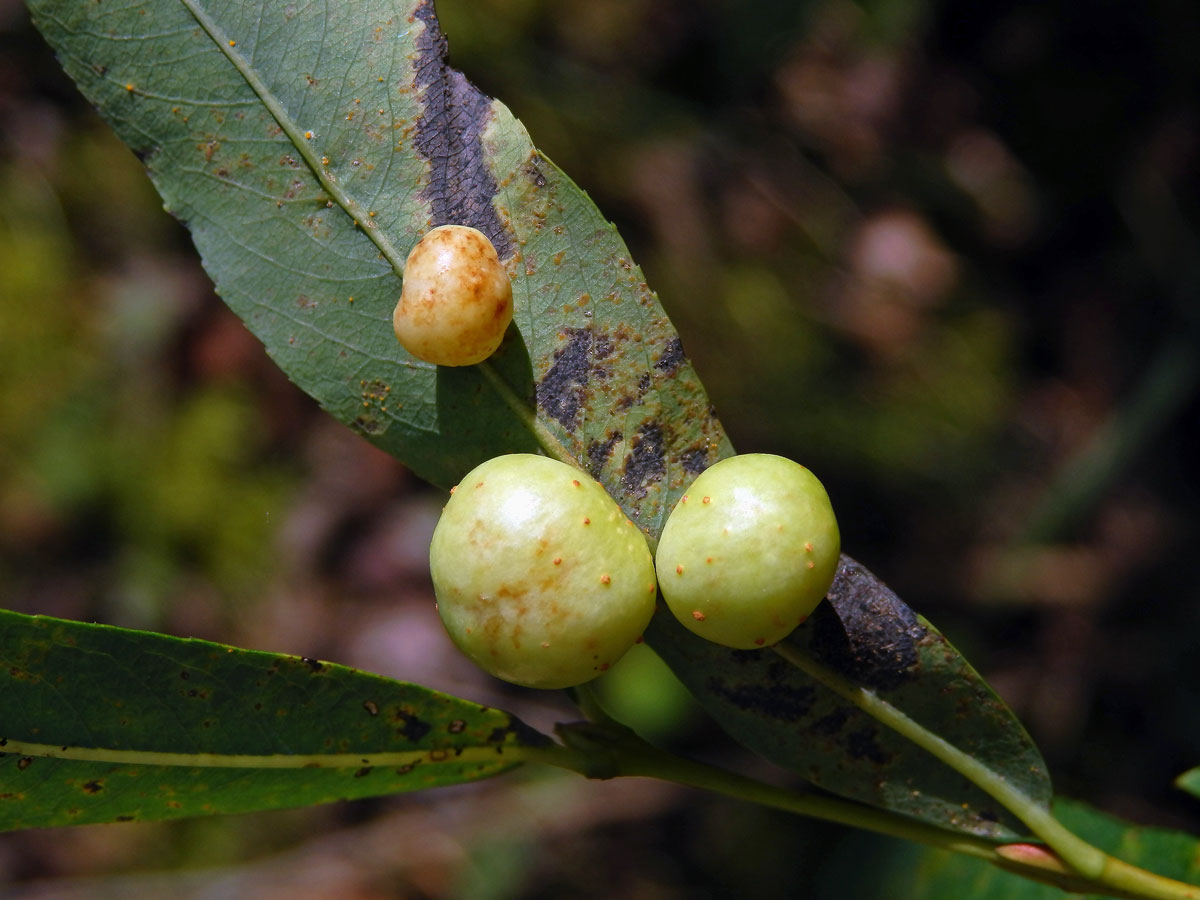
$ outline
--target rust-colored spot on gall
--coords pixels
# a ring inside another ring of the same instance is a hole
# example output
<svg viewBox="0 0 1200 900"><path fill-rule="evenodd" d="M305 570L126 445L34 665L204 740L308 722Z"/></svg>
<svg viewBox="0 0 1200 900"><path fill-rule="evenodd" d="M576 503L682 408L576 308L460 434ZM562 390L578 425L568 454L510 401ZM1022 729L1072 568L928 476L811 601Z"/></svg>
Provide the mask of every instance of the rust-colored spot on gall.
<svg viewBox="0 0 1200 900"><path fill-rule="evenodd" d="M705 621L706 617L701 611L697 610L692 610L692 617L697 621Z"/></svg>

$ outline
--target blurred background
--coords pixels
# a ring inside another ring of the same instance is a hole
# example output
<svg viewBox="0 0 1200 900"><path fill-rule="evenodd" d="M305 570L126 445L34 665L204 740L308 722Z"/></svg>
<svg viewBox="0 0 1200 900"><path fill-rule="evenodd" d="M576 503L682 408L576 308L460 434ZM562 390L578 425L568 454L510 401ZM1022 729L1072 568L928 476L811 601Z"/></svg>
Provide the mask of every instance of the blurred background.
<svg viewBox="0 0 1200 900"><path fill-rule="evenodd" d="M1191 0L1148 4L889 0L438 0L453 64L522 119L537 143L613 218L673 319L737 449L791 455L823 477L839 513L845 546L944 631L1014 708L1044 751L1060 791L1136 821L1200 831L1200 804L1170 787L1172 777L1200 762L1200 595L1192 556L1200 536L1200 53L1200 8ZM508 688L477 673L444 641L432 604L425 554L442 496L322 413L290 384L212 291L183 229L166 215L137 161L82 102L14 0L0 0L0 606L335 660L510 708L540 727L570 714L561 697ZM6 897L585 898L896 897L887 880L919 861L919 849L653 783L600 783L534 771L467 788L257 816L0 835L0 895ZM612 707L657 741L784 782L717 733L644 650L605 678Z"/></svg>

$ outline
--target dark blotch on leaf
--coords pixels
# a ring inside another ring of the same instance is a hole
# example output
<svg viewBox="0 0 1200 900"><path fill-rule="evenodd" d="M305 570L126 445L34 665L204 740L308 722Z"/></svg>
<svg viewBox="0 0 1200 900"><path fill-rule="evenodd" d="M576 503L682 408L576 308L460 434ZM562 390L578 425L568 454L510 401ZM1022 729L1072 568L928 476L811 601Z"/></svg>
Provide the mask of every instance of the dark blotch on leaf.
<svg viewBox="0 0 1200 900"><path fill-rule="evenodd" d="M83 784L82 788L84 792L94 795L100 793L103 789L103 782L99 780L92 780Z"/></svg>
<svg viewBox="0 0 1200 900"><path fill-rule="evenodd" d="M492 202L499 188L486 166L486 158L481 135L492 116L490 99L473 86L462 74L446 65L447 42L440 31L433 2L426 0L415 7L414 16L424 24L423 32L416 40L415 82L423 111L417 120L414 141L415 150L430 164L430 180L423 192L423 199L431 206L433 225L464 224L477 228L489 237L502 260L513 255L512 243Z"/></svg>
<svg viewBox="0 0 1200 900"><path fill-rule="evenodd" d="M856 760L866 759L873 763L880 765L885 765L891 761L892 757L881 748L877 741L877 734L875 728L870 725L847 736L846 745L849 755Z"/></svg>
<svg viewBox="0 0 1200 900"><path fill-rule="evenodd" d="M500 744L506 741L509 735L513 735L519 745L536 747L552 745L553 741L546 735L514 717L510 717L508 725L503 727L495 727L487 739L488 743Z"/></svg>
<svg viewBox="0 0 1200 900"><path fill-rule="evenodd" d="M806 686L793 688L778 684L771 686L751 684L727 685L722 679L713 677L707 684L709 691L723 698L744 711L756 713L785 722L795 722L807 716L812 707L816 694L814 689Z"/></svg>
<svg viewBox="0 0 1200 900"><path fill-rule="evenodd" d="M849 719L850 713L844 708L839 708L814 722L811 728L812 732L819 735L830 736L837 734Z"/></svg>
<svg viewBox="0 0 1200 900"><path fill-rule="evenodd" d="M404 724L398 729L398 733L414 743L418 742L428 734L433 726L414 715L398 710L395 715L396 720Z"/></svg>
<svg viewBox="0 0 1200 900"><path fill-rule="evenodd" d="M611 456L613 448L623 437L622 432L614 431L606 437L605 441L592 441L588 446L586 451L589 473L594 477L598 477Z"/></svg>
<svg viewBox="0 0 1200 900"><path fill-rule="evenodd" d="M708 452L706 448L701 447L699 448L689 448L682 453L680 459L681 464L685 471L695 475L702 473L708 466Z"/></svg>
<svg viewBox="0 0 1200 900"><path fill-rule="evenodd" d="M665 463L664 436L662 427L655 423L648 423L640 428L631 441L631 451L626 457L622 482L627 491L636 496L645 496L647 483L662 479L666 470Z"/></svg>
<svg viewBox="0 0 1200 900"><path fill-rule="evenodd" d="M373 418L364 416L360 416L354 420L353 426L361 433L368 435L375 435L384 432L383 425L377 420Z"/></svg>
<svg viewBox="0 0 1200 900"><path fill-rule="evenodd" d="M570 432L578 426L577 418L579 411L585 402L592 342L591 332L586 329L568 329L567 334L567 344L555 351L553 364L537 385L536 392L538 406Z"/></svg>
<svg viewBox="0 0 1200 900"><path fill-rule="evenodd" d="M828 595L828 603L818 606L810 620L813 631L813 650L822 662L838 672L877 690L893 690L918 675L915 669L919 661L917 643L927 634L915 613L869 571L848 557L843 555L840 568Z"/></svg>
<svg viewBox="0 0 1200 900"><path fill-rule="evenodd" d="M676 337L669 341L662 355L654 364L655 368L666 373L670 373L680 366L686 359L680 339Z"/></svg>

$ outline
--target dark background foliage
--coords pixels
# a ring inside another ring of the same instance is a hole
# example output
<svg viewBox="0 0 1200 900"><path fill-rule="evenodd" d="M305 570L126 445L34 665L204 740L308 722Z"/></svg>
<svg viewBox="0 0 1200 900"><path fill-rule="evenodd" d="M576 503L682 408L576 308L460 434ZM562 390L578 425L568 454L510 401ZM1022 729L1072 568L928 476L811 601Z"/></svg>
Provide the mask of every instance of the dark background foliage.
<svg viewBox="0 0 1200 900"><path fill-rule="evenodd" d="M828 484L849 549L948 634L1022 717L1045 752L1060 790L1130 818L1200 831L1200 809L1169 782L1200 759L1200 593L1194 576L1200 448L1200 208L1199 8L1184 0L1115 4L724 0L441 0L452 62L521 117L536 141L613 218L669 311L737 448L783 453L810 465ZM507 689L472 671L443 640L433 609L424 555L441 496L320 412L283 377L212 292L184 231L166 216L136 162L78 97L14 0L0 0L0 459L0 604L13 609L128 625L337 660L513 709L540 726L565 714L559 697ZM15 897L129 896L130 889L189 896L226 882L237 896L442 897L788 897L798 883L818 894L872 896L900 845L664 787L529 776L432 794L246 818L10 835L0 838L0 886ZM776 778L710 728L641 655L605 685L614 707L663 742Z"/></svg>

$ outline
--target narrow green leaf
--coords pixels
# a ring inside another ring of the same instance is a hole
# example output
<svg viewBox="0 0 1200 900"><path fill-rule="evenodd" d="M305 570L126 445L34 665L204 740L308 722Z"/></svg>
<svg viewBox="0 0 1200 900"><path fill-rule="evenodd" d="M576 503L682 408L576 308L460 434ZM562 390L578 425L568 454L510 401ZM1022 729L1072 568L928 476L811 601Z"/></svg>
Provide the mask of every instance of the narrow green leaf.
<svg viewBox="0 0 1200 900"><path fill-rule="evenodd" d="M545 745L547 739L508 714L436 692L316 660L237 649L213 643L0 611L0 829L178 817L298 806L461 783L494 775L520 764L522 749Z"/></svg>
<svg viewBox="0 0 1200 900"><path fill-rule="evenodd" d="M291 378L333 414L444 488L487 457L557 441L603 480L648 530L655 530L666 506L661 496L730 449L664 314L615 230L569 179L537 152L520 122L444 64L445 43L429 0L367 0L302 4L245 3L240 0L151 0L136 5L30 0L34 20L83 92L145 163L169 210L187 224L216 287ZM447 369L414 360L395 341L390 322L406 252L432 224L471 224L489 235L513 277L516 321L493 365L499 381L481 368Z"/></svg>
<svg viewBox="0 0 1200 900"><path fill-rule="evenodd" d="M894 900L958 900L967 896L973 900L1061 900L1067 895L1059 888L1037 883L976 859L944 851L897 843L887 853L873 844L870 868L853 862L853 851L832 870L846 878L830 890L819 893L822 898L857 896L885 896ZM1166 877L1192 884L1200 884L1200 841L1194 836L1171 830L1132 825L1079 802L1059 800L1054 803L1054 813L1070 829L1113 856ZM854 838L851 846L866 843L862 839ZM1097 898L1108 895L1088 894Z"/></svg>
<svg viewBox="0 0 1200 900"><path fill-rule="evenodd" d="M448 487L479 461L500 453L538 449L579 462L602 482L653 543L678 496L697 473L732 450L668 319L618 235L581 190L534 148L521 123L444 63L445 47L430 0L365 0L289 5L212 0L149 0L136 6L28 0L36 22L84 93L143 160L170 210L186 222L219 291L293 380L335 415L435 483ZM646 638L729 731L760 752L835 792L974 833L1010 834L1011 821L925 753L893 738L769 654L733 654L701 642L660 611ZM838 660L836 646L851 646L845 677L899 682L889 699L931 728L944 729L1043 799L1049 790L1041 760L1018 724L949 645L874 579L849 565L834 586L834 618L822 612L808 628ZM389 324L405 253L429 226L449 222L470 224L489 234L514 278L515 324L492 363L465 369L436 368L414 360L396 345Z"/></svg>
<svg viewBox="0 0 1200 900"><path fill-rule="evenodd" d="M1200 766L1184 773L1177 777L1175 784L1181 789L1199 798L1200 798Z"/></svg>

